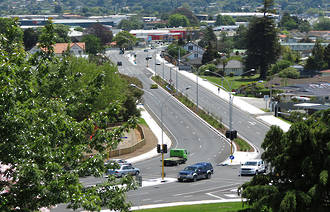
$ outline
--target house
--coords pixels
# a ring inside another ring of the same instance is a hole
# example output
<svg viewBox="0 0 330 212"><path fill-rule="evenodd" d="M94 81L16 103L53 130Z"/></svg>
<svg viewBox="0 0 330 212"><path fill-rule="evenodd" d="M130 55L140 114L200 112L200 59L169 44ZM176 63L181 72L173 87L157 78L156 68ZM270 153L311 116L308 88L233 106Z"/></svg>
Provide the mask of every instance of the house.
<svg viewBox="0 0 330 212"><path fill-rule="evenodd" d="M321 71L320 72L323 78L324 75L325 76L330 76L330 68L329 70L325 70Z"/></svg>
<svg viewBox="0 0 330 212"><path fill-rule="evenodd" d="M242 62L238 60L229 60L225 66L224 71L225 71L225 75L230 75L230 73L232 73L237 76L242 75L244 70L244 66ZM223 64L221 63L220 62L217 66L218 69L222 70L223 68Z"/></svg>
<svg viewBox="0 0 330 212"><path fill-rule="evenodd" d="M202 58L203 54L204 54L205 50L197 44L193 42L189 42L187 43L183 46L184 49L189 52L190 56L188 56L189 59L193 59Z"/></svg>
<svg viewBox="0 0 330 212"><path fill-rule="evenodd" d="M60 56L61 56L63 52L65 52L68 48L68 46L70 46L69 48L70 54L71 54L78 57L83 57L85 52L85 43L83 42L78 42L76 43L57 43L53 45L55 55ZM32 54L33 54L41 50L38 46L38 44L32 48L29 52Z"/></svg>

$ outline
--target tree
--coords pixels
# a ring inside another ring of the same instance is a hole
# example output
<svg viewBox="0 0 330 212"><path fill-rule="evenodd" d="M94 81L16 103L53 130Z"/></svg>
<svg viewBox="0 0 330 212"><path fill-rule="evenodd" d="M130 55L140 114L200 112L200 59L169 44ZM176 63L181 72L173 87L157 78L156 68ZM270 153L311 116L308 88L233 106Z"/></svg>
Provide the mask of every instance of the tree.
<svg viewBox="0 0 330 212"><path fill-rule="evenodd" d="M174 14L169 17L168 25L171 27L177 27L181 26L184 27L189 26L190 23L189 22L188 18L186 16L179 14Z"/></svg>
<svg viewBox="0 0 330 212"><path fill-rule="evenodd" d="M1 47L0 61L5 61L0 68L1 85L0 96L0 119L1 123L0 134L0 156L1 166L7 166L5 172L1 168L0 190L1 194L0 211L36 211L43 207L47 207L66 202L71 209L83 208L87 210L101 210L101 207L107 207L114 210L129 211L129 205L125 200L125 192L135 187L134 183L130 177L122 179L119 184L111 177L106 181L93 187L83 187L77 174L89 172L96 177L101 177L108 167L104 167L104 160L109 149L116 147L124 131L135 126L135 118L131 117L126 121L123 120L122 105L119 101L108 102L107 107L88 114L88 118L78 121L67 113L69 109L74 106L74 102L84 104L80 96L74 95L72 85L77 81L87 80L81 87L83 95L89 100L105 86L103 73L98 74L96 78L89 80L80 74L72 75L67 56L60 59L54 57L52 46L55 38L54 29L50 21L46 26L40 38L40 45L45 50L29 58L22 47L22 41L15 43L8 43L9 38L0 39L0 46L12 47L10 53ZM18 23L10 26L7 30L19 30ZM124 124L109 129L109 125L119 122ZM93 157L86 156L93 151Z"/></svg>
<svg viewBox="0 0 330 212"><path fill-rule="evenodd" d="M329 150L330 123L329 119L330 115L330 109L320 111L314 114L306 120L294 123L286 134L278 126L272 126L266 136L262 146L265 150L261 158L270 164L270 173L263 175L256 176L249 182L242 185L242 197L247 198L248 204L252 205L258 211L317 211L326 211L329 206L329 191L330 183L329 179L330 163L330 148Z"/></svg>
<svg viewBox="0 0 330 212"><path fill-rule="evenodd" d="M234 48L241 49L246 49L246 45L247 41L246 43L247 31L247 27L243 26L245 25L240 25L236 32L236 33L233 38L234 46Z"/></svg>
<svg viewBox="0 0 330 212"><path fill-rule="evenodd" d="M90 35L84 35L82 39L83 43L84 41L85 43L86 52L90 54L95 55L100 52L101 52L103 48L102 49L101 43L98 37L94 36L96 35L88 34Z"/></svg>
<svg viewBox="0 0 330 212"><path fill-rule="evenodd" d="M250 22L248 31L247 36L247 51L246 66L247 70L260 68L260 79L265 79L267 75L267 71L270 65L276 61L279 55L280 51L280 47L273 19L265 14L273 10L269 9L269 8L273 1L264 0L264 6L263 11L265 15L263 17L254 19Z"/></svg>
<svg viewBox="0 0 330 212"><path fill-rule="evenodd" d="M327 18L321 17L323 18L319 18L318 20L319 21L315 23L313 27L316 30L329 30L330 28L330 19L328 18Z"/></svg>
<svg viewBox="0 0 330 212"><path fill-rule="evenodd" d="M18 23L18 19L14 18L10 19L6 18L0 18L0 35L4 36L8 41L8 42L3 43L1 47L2 48L8 52L11 52L12 45L15 44L22 42L23 34L22 30L21 29L16 27L12 27L12 26L16 26Z"/></svg>
<svg viewBox="0 0 330 212"><path fill-rule="evenodd" d="M180 14L186 17L189 21L190 22L187 22L193 26L197 26L199 25L199 21L197 17L194 15L192 11L188 9L183 7L180 7L176 9L171 13L174 14Z"/></svg>
<svg viewBox="0 0 330 212"><path fill-rule="evenodd" d="M312 50L312 54L307 60L304 68L307 70L316 72L322 70L326 65L324 59L324 49L320 43L320 42L321 41L317 40Z"/></svg>
<svg viewBox="0 0 330 212"><path fill-rule="evenodd" d="M129 48L133 47L136 43L137 40L135 36L126 31L121 31L116 35L114 39L117 43L117 47L118 46L121 48Z"/></svg>
<svg viewBox="0 0 330 212"><path fill-rule="evenodd" d="M208 26L207 28L202 31L202 39L198 42L199 43L197 44L204 48L208 45L209 41L210 42L214 44L215 47L217 43L217 38L212 28L213 27Z"/></svg>
<svg viewBox="0 0 330 212"><path fill-rule="evenodd" d="M324 60L327 65L326 69L327 68L330 68L330 44L329 44L325 47L324 52Z"/></svg>
<svg viewBox="0 0 330 212"><path fill-rule="evenodd" d="M107 28L101 24L97 23L90 26L90 27L86 29L86 33L89 34L91 34L97 37L100 41L102 46L103 46L112 41L113 37L112 31L111 31Z"/></svg>
<svg viewBox="0 0 330 212"><path fill-rule="evenodd" d="M24 44L26 50L30 50L32 48L37 44L38 38L38 33L35 29L31 28L28 28L24 30L23 40Z"/></svg>
<svg viewBox="0 0 330 212"><path fill-rule="evenodd" d="M70 27L66 25L61 24L57 24L55 25L54 26L54 30L56 34L55 42L58 43L67 43L71 42L71 40L69 36Z"/></svg>
<svg viewBox="0 0 330 212"><path fill-rule="evenodd" d="M233 17L231 16L225 15L223 16L219 14L216 19L215 25L218 26L231 25L235 25L235 21Z"/></svg>
<svg viewBox="0 0 330 212"><path fill-rule="evenodd" d="M180 52L180 57L185 56L183 55L187 54L187 51L183 48L180 46L173 43L171 44L167 47L167 51L169 55L175 58L178 58L179 50Z"/></svg>
<svg viewBox="0 0 330 212"><path fill-rule="evenodd" d="M217 52L215 48L214 47L210 41L206 49L206 50L203 55L202 58L202 64L208 63L209 62L213 60L217 57Z"/></svg>
<svg viewBox="0 0 330 212"><path fill-rule="evenodd" d="M142 29L144 24L143 23L141 20L136 17L132 17L129 19L125 19L121 20L119 24L118 23L118 28L119 28L125 31L128 31L136 29Z"/></svg>

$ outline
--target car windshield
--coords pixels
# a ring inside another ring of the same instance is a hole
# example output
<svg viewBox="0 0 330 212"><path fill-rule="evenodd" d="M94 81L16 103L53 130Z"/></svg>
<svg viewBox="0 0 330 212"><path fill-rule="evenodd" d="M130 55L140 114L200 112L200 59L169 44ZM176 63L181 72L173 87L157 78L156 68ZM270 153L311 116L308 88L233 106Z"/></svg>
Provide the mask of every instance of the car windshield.
<svg viewBox="0 0 330 212"><path fill-rule="evenodd" d="M257 164L257 162L255 162L249 161L245 163L245 165L256 166Z"/></svg>
<svg viewBox="0 0 330 212"><path fill-rule="evenodd" d="M184 169L186 171L195 171L196 169L196 167L193 167L189 166Z"/></svg>

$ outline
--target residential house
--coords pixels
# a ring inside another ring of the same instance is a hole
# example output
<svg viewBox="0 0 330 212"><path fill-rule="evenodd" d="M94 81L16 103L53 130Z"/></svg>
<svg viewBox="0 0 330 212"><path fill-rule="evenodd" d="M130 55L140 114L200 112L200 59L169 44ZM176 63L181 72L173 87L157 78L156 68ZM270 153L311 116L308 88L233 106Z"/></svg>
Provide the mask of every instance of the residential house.
<svg viewBox="0 0 330 212"><path fill-rule="evenodd" d="M242 62L238 60L229 60L225 66L224 71L225 71L225 75L230 75L232 73L236 76L242 75L244 70L244 66ZM221 63L220 62L217 66L218 69L222 70L223 68L223 64Z"/></svg>
<svg viewBox="0 0 330 212"><path fill-rule="evenodd" d="M68 45L70 54L79 57L85 57L85 43L83 42L78 42L76 43L58 43L54 44L54 51L55 55L60 56L68 49ZM42 50L38 47L38 44L32 48L29 52L32 54Z"/></svg>
<svg viewBox="0 0 330 212"><path fill-rule="evenodd" d="M189 64L200 65L202 64L202 58L205 51L204 49L197 44L193 42L189 42L185 44L183 48L187 51L190 52L181 58L183 59L181 60L187 61Z"/></svg>

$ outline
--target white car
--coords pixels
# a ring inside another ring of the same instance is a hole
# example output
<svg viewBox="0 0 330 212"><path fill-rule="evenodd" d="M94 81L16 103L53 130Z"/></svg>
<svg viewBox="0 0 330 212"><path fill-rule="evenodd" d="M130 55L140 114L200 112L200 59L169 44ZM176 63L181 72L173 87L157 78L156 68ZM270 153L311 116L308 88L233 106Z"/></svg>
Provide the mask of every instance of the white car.
<svg viewBox="0 0 330 212"><path fill-rule="evenodd" d="M126 175L135 175L135 176L139 175L140 171L140 169L136 168L131 165L122 165L117 169L108 169L107 174L108 175L114 175L116 177L122 177Z"/></svg>
<svg viewBox="0 0 330 212"><path fill-rule="evenodd" d="M241 165L240 171L240 175L257 175L261 173L265 173L266 171L266 169L264 161L260 159L257 159L253 160L249 160L245 162L245 163Z"/></svg>

